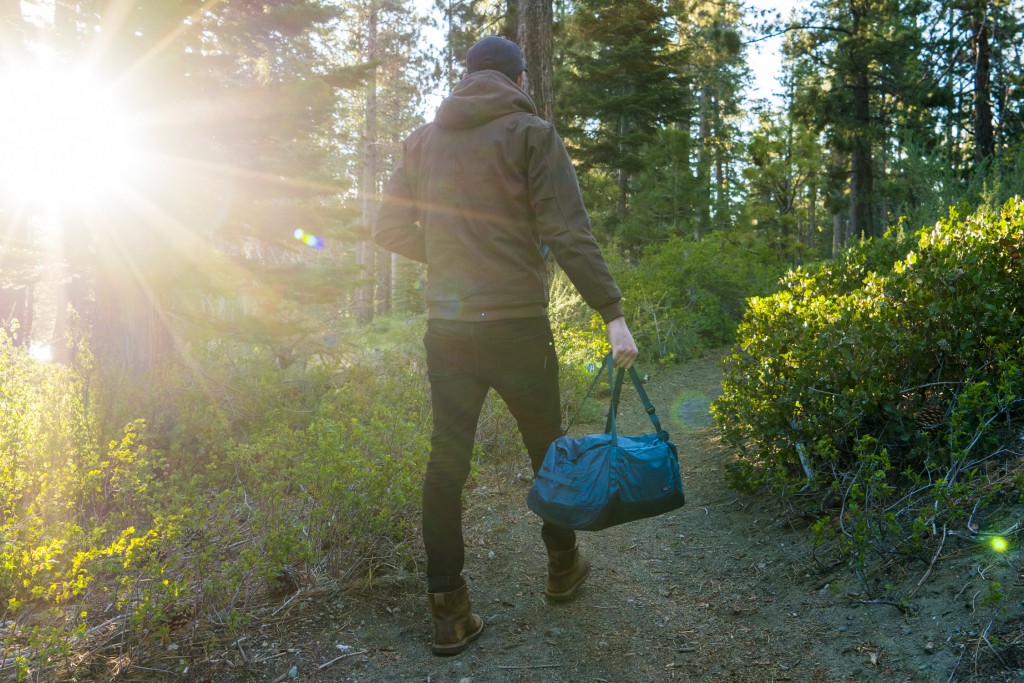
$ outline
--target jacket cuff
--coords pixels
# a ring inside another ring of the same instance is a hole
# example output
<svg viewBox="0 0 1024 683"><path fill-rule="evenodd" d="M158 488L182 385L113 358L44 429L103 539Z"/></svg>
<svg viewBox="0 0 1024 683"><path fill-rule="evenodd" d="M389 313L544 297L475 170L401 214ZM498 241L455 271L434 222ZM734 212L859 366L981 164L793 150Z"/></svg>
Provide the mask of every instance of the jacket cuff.
<svg viewBox="0 0 1024 683"><path fill-rule="evenodd" d="M620 301L616 301L598 310L605 324L625 315Z"/></svg>

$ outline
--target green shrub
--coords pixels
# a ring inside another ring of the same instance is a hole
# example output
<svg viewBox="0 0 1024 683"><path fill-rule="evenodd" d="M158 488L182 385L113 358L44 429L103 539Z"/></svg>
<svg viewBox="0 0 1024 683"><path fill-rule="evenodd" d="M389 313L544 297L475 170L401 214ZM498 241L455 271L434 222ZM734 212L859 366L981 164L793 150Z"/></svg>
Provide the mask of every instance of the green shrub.
<svg viewBox="0 0 1024 683"><path fill-rule="evenodd" d="M422 367L413 354L350 354L341 365L281 369L262 366L259 351L247 357L236 348L229 363L216 351L207 359L193 358L195 373L163 372L160 392L151 398L138 391L134 414L112 439L103 434L118 416L129 416L129 399L115 397L114 387L126 385L115 376L98 381L86 349L79 352L74 366L41 365L0 335L0 491L0 592L5 623L14 623L0 635L5 653L19 653L13 672L19 677L54 678L70 665L69 651L88 651L94 630L108 640L111 628L121 630L119 652L138 657L152 644L237 636L246 626L257 598L317 581L324 571L353 580L370 578L383 567L405 567L416 554L420 482L429 446L429 399ZM155 428L139 415L154 415Z"/></svg>
<svg viewBox="0 0 1024 683"><path fill-rule="evenodd" d="M619 268L618 278L624 292L628 322L645 356L653 360L685 359L699 356L706 350L732 341L738 323L746 309L746 301L750 296L768 294L776 289L779 276L786 269L769 245L754 236L731 233L713 233L699 241L686 237L673 237L662 243L647 247L635 268Z"/></svg>
<svg viewBox="0 0 1024 683"><path fill-rule="evenodd" d="M1003 488L1019 462L1015 449L1004 447L1020 424L1024 379L1020 340L1024 327L1024 278L1020 276L1024 242L1024 203L1016 199L994 214L983 211L963 219L956 213L909 238L899 233L855 245L841 260L810 272L797 269L784 280L784 289L771 297L753 299L738 332L738 344L725 362L724 394L712 408L725 439L739 454L730 468L731 484L747 489L767 488L788 497L799 491L840 502L841 513L831 518L850 552L862 566L868 553L919 552L921 529L935 531L960 520Z"/></svg>

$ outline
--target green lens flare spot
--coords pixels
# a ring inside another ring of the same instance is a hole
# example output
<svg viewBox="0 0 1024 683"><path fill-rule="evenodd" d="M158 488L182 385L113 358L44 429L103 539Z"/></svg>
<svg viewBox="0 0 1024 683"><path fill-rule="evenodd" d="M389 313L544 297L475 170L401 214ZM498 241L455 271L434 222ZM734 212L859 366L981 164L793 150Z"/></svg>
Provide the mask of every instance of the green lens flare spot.
<svg viewBox="0 0 1024 683"><path fill-rule="evenodd" d="M672 411L671 415L674 425L687 430L711 427L713 422L710 410L710 401L703 393L696 391L684 391L676 397L672 404Z"/></svg>

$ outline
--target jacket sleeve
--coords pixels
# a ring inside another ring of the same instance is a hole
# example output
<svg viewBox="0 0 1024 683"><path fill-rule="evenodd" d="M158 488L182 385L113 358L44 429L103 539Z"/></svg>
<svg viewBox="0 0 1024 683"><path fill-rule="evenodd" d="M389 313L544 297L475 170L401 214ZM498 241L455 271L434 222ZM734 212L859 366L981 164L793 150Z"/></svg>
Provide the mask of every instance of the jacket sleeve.
<svg viewBox="0 0 1024 683"><path fill-rule="evenodd" d="M563 142L553 127L547 123L530 127L527 146L530 201L540 238L551 250L556 260L589 306L598 312L606 323L623 315L621 292L612 275L593 235L590 220L585 207L575 171Z"/></svg>
<svg viewBox="0 0 1024 683"><path fill-rule="evenodd" d="M426 263L426 250L423 230L417 222L418 211L405 163L397 168L384 188L382 202L372 229L373 239L380 247L419 262Z"/></svg>

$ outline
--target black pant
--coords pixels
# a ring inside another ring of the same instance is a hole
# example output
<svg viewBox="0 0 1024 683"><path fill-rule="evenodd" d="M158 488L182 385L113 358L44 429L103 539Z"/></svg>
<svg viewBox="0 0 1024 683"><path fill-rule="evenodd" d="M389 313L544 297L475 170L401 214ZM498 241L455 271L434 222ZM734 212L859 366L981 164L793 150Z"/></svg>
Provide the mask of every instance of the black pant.
<svg viewBox="0 0 1024 683"><path fill-rule="evenodd" d="M441 592L461 587L464 562L461 496L469 471L478 419L488 390L493 387L506 403L519 428L536 474L551 443L562 433L557 359L550 327L546 317L478 322L430 320L424 339L432 398L433 426L430 457L423 483L423 534L427 557L428 591ZM566 550L575 547L574 531L544 522L541 538L550 550Z"/></svg>

